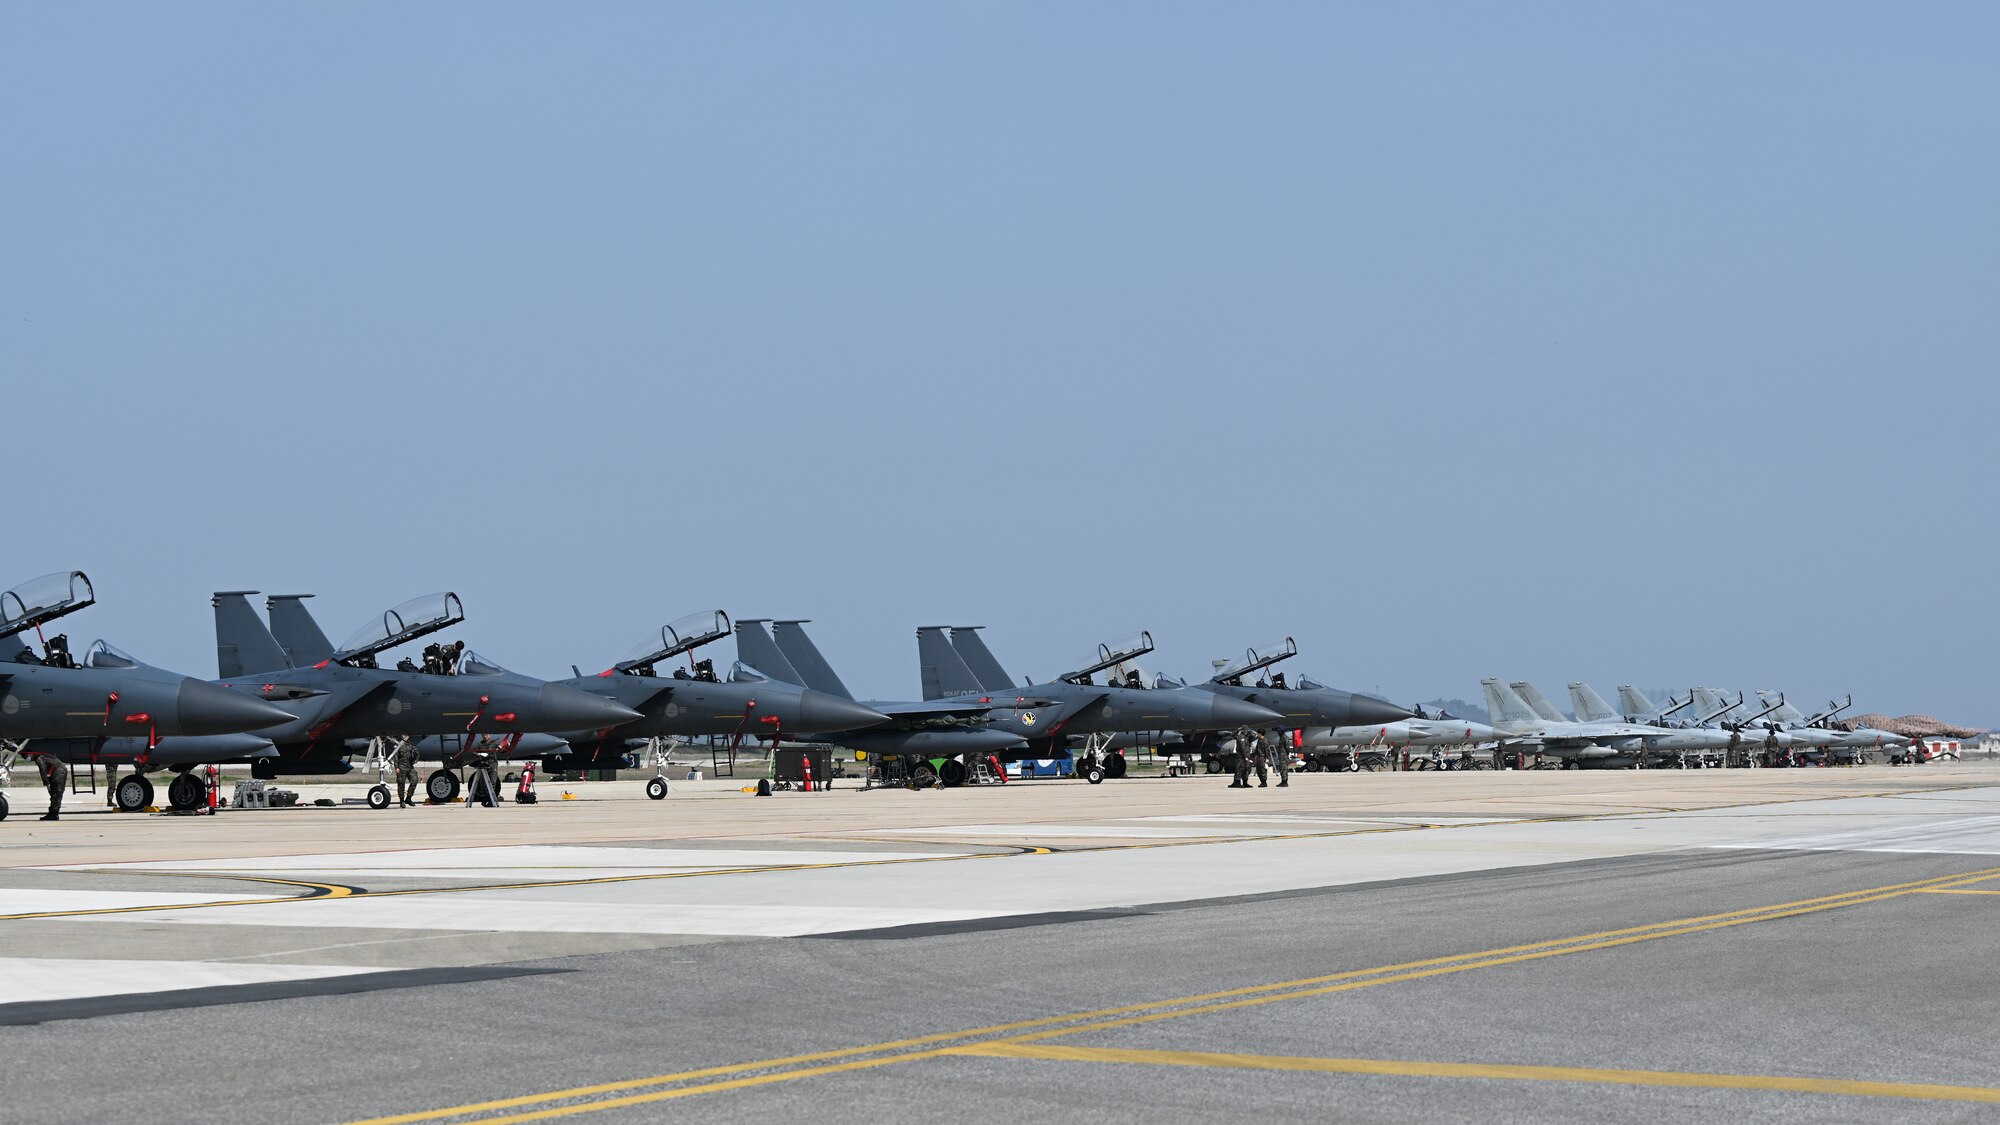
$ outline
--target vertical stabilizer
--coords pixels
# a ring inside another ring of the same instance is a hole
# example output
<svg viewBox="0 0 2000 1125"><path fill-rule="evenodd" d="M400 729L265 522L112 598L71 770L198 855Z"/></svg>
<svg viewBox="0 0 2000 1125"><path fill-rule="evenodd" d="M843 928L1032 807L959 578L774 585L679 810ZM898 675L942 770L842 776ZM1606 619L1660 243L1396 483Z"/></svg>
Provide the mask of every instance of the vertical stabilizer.
<svg viewBox="0 0 2000 1125"><path fill-rule="evenodd" d="M1529 706L1536 716L1545 721L1554 722L1565 722L1569 721L1535 686L1526 681L1514 681L1509 684L1510 688Z"/></svg>
<svg viewBox="0 0 2000 1125"><path fill-rule="evenodd" d="M215 593L212 598L216 635L219 677L231 679L253 673L285 670L290 666L281 647L246 598L257 591L226 591Z"/></svg>
<svg viewBox="0 0 2000 1125"><path fill-rule="evenodd" d="M1490 718L1495 725L1508 724L1538 724L1542 722L1519 696L1498 680L1489 678L1481 681Z"/></svg>
<svg viewBox="0 0 2000 1125"><path fill-rule="evenodd" d="M852 694L832 669L802 627L804 620L785 620L772 623L775 642L785 659L798 673L803 684L810 689L853 700Z"/></svg>
<svg viewBox="0 0 2000 1125"><path fill-rule="evenodd" d="M1011 692L1016 688L1016 684L984 643L978 632L983 626L962 626L950 628L950 643L958 657L983 689L996 692Z"/></svg>
<svg viewBox="0 0 2000 1125"><path fill-rule="evenodd" d="M734 622L738 660L769 678L799 686L806 686L803 678L777 647L771 636L764 628L767 619L738 619Z"/></svg>
<svg viewBox="0 0 2000 1125"><path fill-rule="evenodd" d="M1618 692L1621 706L1626 717L1636 720L1651 717L1659 712L1659 706L1633 685L1619 685Z"/></svg>
<svg viewBox="0 0 2000 1125"><path fill-rule="evenodd" d="M918 627L917 635L923 696L924 700L935 700L951 696L981 693L986 689L979 677L975 676L946 635L945 627Z"/></svg>
<svg viewBox="0 0 2000 1125"><path fill-rule="evenodd" d="M1772 720L1785 724L1805 725L1807 717L1789 702L1781 702L1767 717ZM1758 695L1763 705L1767 707L1780 698L1777 692L1759 691Z"/></svg>
<svg viewBox="0 0 2000 1125"><path fill-rule="evenodd" d="M1596 723L1618 723L1624 718L1587 684L1582 682L1573 682L1568 685L1573 709L1579 722Z"/></svg>
<svg viewBox="0 0 2000 1125"><path fill-rule="evenodd" d="M269 629L293 667L305 667L330 658L334 651L333 646L304 605L303 600L314 596L309 594L282 594L267 596L266 607L270 622Z"/></svg>

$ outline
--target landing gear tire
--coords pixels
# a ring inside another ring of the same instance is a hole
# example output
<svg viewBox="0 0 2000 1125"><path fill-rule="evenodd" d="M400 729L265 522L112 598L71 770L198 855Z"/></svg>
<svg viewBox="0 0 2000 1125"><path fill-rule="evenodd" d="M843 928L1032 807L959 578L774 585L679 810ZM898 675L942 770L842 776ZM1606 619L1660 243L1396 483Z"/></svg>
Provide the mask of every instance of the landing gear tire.
<svg viewBox="0 0 2000 1125"><path fill-rule="evenodd" d="M456 799L461 792L461 782L456 774L448 770L440 769L429 775L425 784L427 797L434 803L448 803Z"/></svg>
<svg viewBox="0 0 2000 1125"><path fill-rule="evenodd" d="M9 804L5 795L0 793L0 820L4 820L8 816L9 810Z"/></svg>
<svg viewBox="0 0 2000 1125"><path fill-rule="evenodd" d="M913 769L910 776L913 784L918 788L931 788L937 784L938 777L937 772L927 763L918 766Z"/></svg>
<svg viewBox="0 0 2000 1125"><path fill-rule="evenodd" d="M1214 757L1207 757L1203 759L1204 770L1207 774L1214 775L1222 773L1224 768L1222 762L1218 759Z"/></svg>
<svg viewBox="0 0 2000 1125"><path fill-rule="evenodd" d="M1084 771L1084 778L1089 784L1096 785L1100 784L1104 781L1106 774L1105 769L1098 765L1091 765Z"/></svg>
<svg viewBox="0 0 2000 1125"><path fill-rule="evenodd" d="M142 775L134 774L126 777L119 782L114 791L115 806L122 812L135 812L142 811L152 805L154 798L154 787L151 781Z"/></svg>
<svg viewBox="0 0 2000 1125"><path fill-rule="evenodd" d="M370 808L378 810L386 809L391 804L391 794L389 788L383 784L376 784L367 791L367 803Z"/></svg>
<svg viewBox="0 0 2000 1125"><path fill-rule="evenodd" d="M646 795L653 800L662 800L666 798L669 792L669 784L665 778L655 777L646 783Z"/></svg>
<svg viewBox="0 0 2000 1125"><path fill-rule="evenodd" d="M171 807L177 811L188 812L201 808L206 802L206 788L202 780L192 772L184 772L176 775L168 784L168 798Z"/></svg>
<svg viewBox="0 0 2000 1125"><path fill-rule="evenodd" d="M1127 773L1127 762L1123 753L1114 753L1107 758L1104 764L1104 775L1114 780L1124 778Z"/></svg>
<svg viewBox="0 0 2000 1125"><path fill-rule="evenodd" d="M965 782L967 774L966 768L963 762L955 758L944 760L940 765L939 774L944 784L948 787L953 787L961 785Z"/></svg>

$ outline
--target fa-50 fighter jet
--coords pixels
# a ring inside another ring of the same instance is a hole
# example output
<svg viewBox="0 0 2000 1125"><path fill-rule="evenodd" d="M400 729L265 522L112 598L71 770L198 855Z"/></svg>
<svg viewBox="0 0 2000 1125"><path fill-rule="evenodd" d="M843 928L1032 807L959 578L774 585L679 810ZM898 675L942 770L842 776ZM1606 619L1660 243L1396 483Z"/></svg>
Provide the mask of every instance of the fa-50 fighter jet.
<svg viewBox="0 0 2000 1125"><path fill-rule="evenodd" d="M1030 744L1020 757L1053 758L1071 756L1070 736L1083 736L1086 742L1077 753L1077 772L1093 783L1124 776L1126 764L1122 751L1106 751L1110 738L1122 732L1203 732L1274 729L1285 726L1285 716L1274 709L1202 687L1149 688L1132 662L1154 650L1151 636L1144 631L1098 645L1075 669L1051 681L1017 687L978 635L979 626L922 627L917 630L924 696L929 700L971 698L1011 707L996 713L996 725L1013 731Z"/></svg>
<svg viewBox="0 0 2000 1125"><path fill-rule="evenodd" d="M448 592L411 599L364 624L343 646L316 662L295 667L246 599L253 591L224 591L213 596L219 669L225 686L252 697L279 703L295 715L291 722L259 732L277 745L276 755L252 763L259 777L287 773L345 773L355 749L396 739L447 736L440 749L445 767L429 776L425 789L435 800L456 797L461 782L451 767L476 756L519 757L522 735L610 727L640 719L639 713L608 699L552 683L459 675L463 643L428 648L423 666L405 658L393 670L379 667L378 656L464 620L460 598ZM290 639L305 652L323 642L295 595L275 602ZM371 793L371 803L384 807L387 793Z"/></svg>
<svg viewBox="0 0 2000 1125"><path fill-rule="evenodd" d="M1637 764L1643 756L1646 735L1660 733L1655 729L1622 722L1582 722L1565 719L1532 685L1520 680L1508 685L1491 678L1481 680L1492 725L1504 738L1503 750L1527 750L1561 759L1565 768ZM1522 690L1531 694L1533 704L1522 696Z"/></svg>
<svg viewBox="0 0 2000 1125"><path fill-rule="evenodd" d="M1627 723L1649 732L1639 736L1646 754L1656 757L1673 756L1682 767L1702 762L1707 755L1719 754L1729 748L1731 739L1727 732L1699 727L1676 728L1644 720L1660 718L1664 713L1654 707L1634 688L1623 684L1619 689L1621 699L1628 702L1643 701L1647 705L1639 718L1623 715L1616 711L1584 682L1571 682L1568 686L1574 711L1579 722L1607 724Z"/></svg>
<svg viewBox="0 0 2000 1125"><path fill-rule="evenodd" d="M277 706L239 696L205 682L136 662L100 640L91 646L81 664L72 656L66 635L45 636L42 626L94 603L94 589L82 571L52 574L0 594L0 768L9 768L18 757L56 756L73 765L131 763L136 771L124 783L132 798L122 806L140 810L151 804L154 789L144 770L174 768L176 803L192 808L206 796L205 783L189 772L193 765L242 760L269 743L244 733L290 717ZM44 650L38 655L23 639L33 629ZM0 819L8 813L4 794L0 792Z"/></svg>

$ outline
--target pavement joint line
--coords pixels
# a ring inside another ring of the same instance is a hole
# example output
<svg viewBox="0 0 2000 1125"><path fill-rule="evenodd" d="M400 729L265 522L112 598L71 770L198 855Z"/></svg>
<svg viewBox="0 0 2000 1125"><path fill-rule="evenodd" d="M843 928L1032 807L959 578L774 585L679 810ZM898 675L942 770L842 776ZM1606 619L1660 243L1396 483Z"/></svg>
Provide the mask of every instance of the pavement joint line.
<svg viewBox="0 0 2000 1125"><path fill-rule="evenodd" d="M950 1053L961 1056L1411 1077L1490 1079L1787 1092L1848 1096L2000 1103L2000 1089L1988 1087L1785 1076L1531 1065L1280 1056L1160 1050L1055 1046L999 1042L952 1049Z"/></svg>
<svg viewBox="0 0 2000 1125"><path fill-rule="evenodd" d="M2000 866L1765 906L1288 981L936 1034L869 1045L720 1066L355 1121L348 1125L402 1125L542 1106L525 1112L477 1119L484 1125L534 1121L957 1054L977 1045L954 1042L985 1037L984 1044L1025 1045L1057 1037L1213 1013L1531 961L1888 900L1927 890L2000 878ZM647 1089L728 1075L744 1076L721 1081ZM576 1101L604 1094L623 1095L595 1101Z"/></svg>

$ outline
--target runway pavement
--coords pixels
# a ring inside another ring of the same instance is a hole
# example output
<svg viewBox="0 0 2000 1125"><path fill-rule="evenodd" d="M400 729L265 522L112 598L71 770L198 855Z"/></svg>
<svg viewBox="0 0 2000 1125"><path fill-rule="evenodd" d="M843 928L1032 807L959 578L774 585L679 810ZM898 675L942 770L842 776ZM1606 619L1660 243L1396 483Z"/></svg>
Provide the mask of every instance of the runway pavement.
<svg viewBox="0 0 2000 1125"><path fill-rule="evenodd" d="M1986 1025L1991 924L2000 905L2000 769L1969 764L1905 769L1300 776L1289 790L1232 791L1208 778L750 798L730 783L683 784L663 803L608 785L530 807L236 811L202 819L84 812L52 825L21 819L32 792L13 790L17 815L0 826L0 1039L15 1062L8 1109L51 1122L125 1116L259 1121L825 1118L829 1120L1185 1120L1688 1119L1728 1114L1823 1120L1967 1120L2000 1114L2000 1054Z"/></svg>

